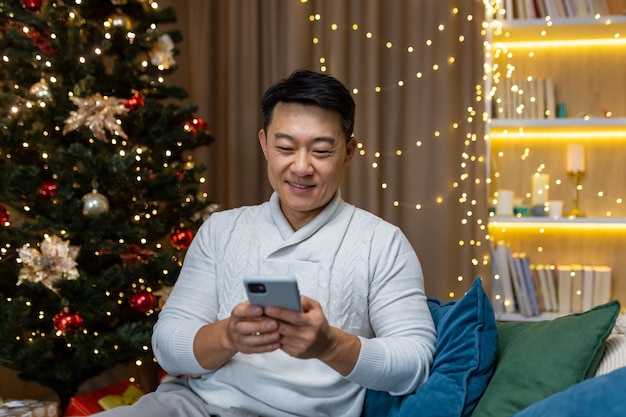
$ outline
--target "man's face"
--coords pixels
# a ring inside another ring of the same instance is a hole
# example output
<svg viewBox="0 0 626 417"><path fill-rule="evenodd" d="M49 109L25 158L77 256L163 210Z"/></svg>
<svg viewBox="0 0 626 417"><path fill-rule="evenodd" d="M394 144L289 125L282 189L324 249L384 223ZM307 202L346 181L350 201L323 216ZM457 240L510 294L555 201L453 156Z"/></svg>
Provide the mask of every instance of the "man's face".
<svg viewBox="0 0 626 417"><path fill-rule="evenodd" d="M343 172L354 154L356 146L356 138L351 138L347 143L341 127L341 121L339 113L312 105L279 102L274 109L272 119L266 131L262 128L259 133L259 141L266 159L269 182L280 197L281 209L294 230L298 230L323 210L335 194L339 186Z"/></svg>

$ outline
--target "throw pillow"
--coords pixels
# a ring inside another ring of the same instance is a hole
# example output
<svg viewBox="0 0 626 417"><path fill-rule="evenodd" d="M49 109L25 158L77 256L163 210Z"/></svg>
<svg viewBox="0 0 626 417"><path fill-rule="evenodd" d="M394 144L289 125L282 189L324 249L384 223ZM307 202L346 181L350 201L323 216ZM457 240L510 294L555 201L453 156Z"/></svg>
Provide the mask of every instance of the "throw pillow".
<svg viewBox="0 0 626 417"><path fill-rule="evenodd" d="M405 417L418 415L422 417L440 417L469 416L483 393L494 371L497 340L497 327L492 307L489 298L482 287L482 278L477 277L469 291L458 301L443 302L434 298L429 298L428 303L437 332L437 343L430 375L426 382L413 393L403 396L392 396L385 392L367 390L362 417Z"/></svg>
<svg viewBox="0 0 626 417"><path fill-rule="evenodd" d="M582 313L572 314L549 321L533 322L498 322L499 337L498 344L496 370L486 390L475 409L473 417L493 417L510 416L532 404L563 390L593 375L603 354L606 339L611 332L620 309L619 301L613 301Z"/></svg>
<svg viewBox="0 0 626 417"><path fill-rule="evenodd" d="M621 368L610 373L588 379L532 405L512 417L534 417L555 416L566 417L587 416L624 417L624 402L623 395L626 384L626 368Z"/></svg>

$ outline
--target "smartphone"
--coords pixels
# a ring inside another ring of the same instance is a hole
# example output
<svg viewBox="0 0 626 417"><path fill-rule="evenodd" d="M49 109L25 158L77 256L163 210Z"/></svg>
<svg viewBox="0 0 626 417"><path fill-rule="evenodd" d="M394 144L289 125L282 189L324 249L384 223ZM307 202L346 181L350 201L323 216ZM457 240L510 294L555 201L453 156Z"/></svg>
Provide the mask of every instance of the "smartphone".
<svg viewBox="0 0 626 417"><path fill-rule="evenodd" d="M290 276L252 276L244 278L244 283L247 295L251 304L264 307L269 306L274 306L295 311L302 311L299 289L295 278Z"/></svg>

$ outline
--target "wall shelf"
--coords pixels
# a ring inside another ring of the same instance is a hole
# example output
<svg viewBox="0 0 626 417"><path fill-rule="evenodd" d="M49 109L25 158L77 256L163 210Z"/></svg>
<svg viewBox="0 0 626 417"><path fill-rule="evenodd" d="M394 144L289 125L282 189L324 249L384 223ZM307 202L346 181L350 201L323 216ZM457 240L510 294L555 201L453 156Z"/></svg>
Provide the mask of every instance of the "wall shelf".
<svg viewBox="0 0 626 417"><path fill-rule="evenodd" d="M612 269L612 297L626 303L626 258L623 254L626 243L626 167L623 161L626 150L626 80L622 73L626 65L626 15L579 18L490 20L486 26L485 47L485 101L486 109L485 122L486 166L489 207L497 207L498 190L507 190L506 196L513 195L513 207L527 207L543 205L545 201L537 203L536 174L545 174L548 178L543 197L549 201L561 200L565 213L578 206L589 217L488 217L487 229L492 244L505 244L513 252L526 255L532 264L567 266L577 264L598 267L606 265ZM584 148L585 174L576 180L568 175L571 144ZM557 314L544 312L541 316L529 318L518 314L497 314L498 320L543 320L555 318ZM500 10L494 10L494 15L507 16Z"/></svg>

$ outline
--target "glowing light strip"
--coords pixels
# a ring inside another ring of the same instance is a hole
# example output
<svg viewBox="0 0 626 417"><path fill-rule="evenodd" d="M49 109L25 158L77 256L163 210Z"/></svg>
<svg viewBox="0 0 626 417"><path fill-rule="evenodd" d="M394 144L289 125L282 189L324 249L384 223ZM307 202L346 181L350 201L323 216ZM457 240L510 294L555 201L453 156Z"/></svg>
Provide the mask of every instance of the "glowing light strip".
<svg viewBox="0 0 626 417"><path fill-rule="evenodd" d="M544 140L548 139L553 140L570 140L572 139L592 141L605 140L615 141L620 140L626 140L626 131L622 130L618 131L581 131L575 132L571 131L529 132L514 132L510 131L506 132L492 130L490 133L490 140Z"/></svg>
<svg viewBox="0 0 626 417"><path fill-rule="evenodd" d="M490 221L489 228L492 234L505 233L510 230L535 232L542 232L543 229L553 231L553 230L564 231L570 230L581 231L587 231L594 234L600 230L604 232L613 231L622 233L626 231L626 219L620 218L600 218L578 219L573 219L563 218L565 219L552 220L548 219L544 220L523 220L517 221L495 220Z"/></svg>
<svg viewBox="0 0 626 417"><path fill-rule="evenodd" d="M510 49L548 48L563 47L578 47L601 46L622 46L626 44L626 38L619 37L618 33L615 38L605 39L595 39L547 40L525 41L498 41L493 43L493 48L505 50Z"/></svg>

